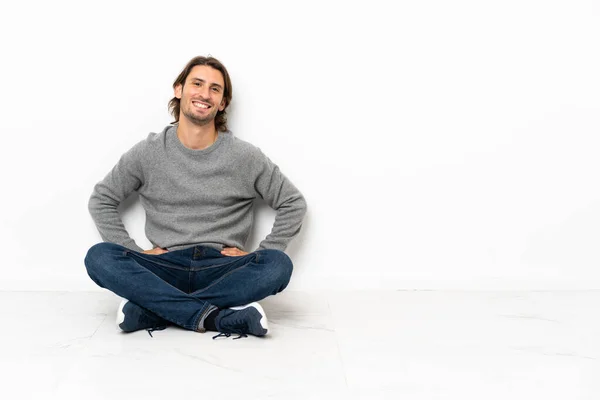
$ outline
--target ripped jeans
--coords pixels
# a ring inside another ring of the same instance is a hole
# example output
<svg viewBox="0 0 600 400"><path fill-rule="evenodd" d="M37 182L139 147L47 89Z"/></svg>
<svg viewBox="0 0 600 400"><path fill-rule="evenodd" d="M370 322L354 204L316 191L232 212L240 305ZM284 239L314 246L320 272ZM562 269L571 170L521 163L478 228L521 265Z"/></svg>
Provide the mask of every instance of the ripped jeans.
<svg viewBox="0 0 600 400"><path fill-rule="evenodd" d="M292 273L293 265L291 260L283 251L270 249L258 250L243 256L234 257L222 255L219 250L205 246L197 246L156 255L144 254L110 242L103 242L90 247L84 261L89 276L97 284L151 312L163 319L186 329L204 333L204 318L215 308L227 308L242 305L261 300L284 290L288 284Z"/></svg>

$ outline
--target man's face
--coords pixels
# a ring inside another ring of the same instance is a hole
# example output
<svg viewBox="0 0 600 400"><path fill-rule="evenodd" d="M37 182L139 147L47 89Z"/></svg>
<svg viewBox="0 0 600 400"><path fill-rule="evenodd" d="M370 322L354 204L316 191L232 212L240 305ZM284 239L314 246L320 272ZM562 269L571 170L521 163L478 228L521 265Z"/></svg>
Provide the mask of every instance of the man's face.
<svg viewBox="0 0 600 400"><path fill-rule="evenodd" d="M224 90L224 80L221 72L209 66L201 65L193 67L188 75L184 85L177 85L175 89L175 97L180 98L180 120L184 117L194 124L199 125L204 125L212 123L218 111L222 111L225 107Z"/></svg>

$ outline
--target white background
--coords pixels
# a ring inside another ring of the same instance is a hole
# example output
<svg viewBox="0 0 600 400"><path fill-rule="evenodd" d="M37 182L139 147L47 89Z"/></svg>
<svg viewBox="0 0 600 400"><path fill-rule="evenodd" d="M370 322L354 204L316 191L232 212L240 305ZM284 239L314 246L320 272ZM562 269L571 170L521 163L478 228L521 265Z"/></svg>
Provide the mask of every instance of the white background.
<svg viewBox="0 0 600 400"><path fill-rule="evenodd" d="M171 122L167 109L173 80L192 56L212 54L226 65L233 79L234 99L230 111L230 127L237 136L260 147L305 195L309 209L302 231L288 249L297 267L290 288L449 289L600 289L600 195L598 154L600 125L600 3L593 1L434 1L296 2L252 1L89 2L33 1L0 6L1 61L0 82L2 194L0 198L1 284L2 290L95 290L82 262L88 248L100 239L86 207L93 187L132 145ZM143 233L144 212L134 198L123 207L125 224L141 247L150 246ZM270 230L275 213L261 204L249 249L254 248Z"/></svg>

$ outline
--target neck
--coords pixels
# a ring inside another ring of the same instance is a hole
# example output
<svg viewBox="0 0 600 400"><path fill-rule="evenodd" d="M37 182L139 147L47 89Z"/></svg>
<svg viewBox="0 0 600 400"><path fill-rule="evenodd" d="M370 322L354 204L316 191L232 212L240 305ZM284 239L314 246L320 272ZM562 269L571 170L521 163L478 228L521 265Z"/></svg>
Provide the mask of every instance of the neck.
<svg viewBox="0 0 600 400"><path fill-rule="evenodd" d="M185 147L195 150L201 150L209 147L216 141L218 134L213 121L210 123L202 126L194 124L189 121L185 118L180 118L177 130L177 136Z"/></svg>

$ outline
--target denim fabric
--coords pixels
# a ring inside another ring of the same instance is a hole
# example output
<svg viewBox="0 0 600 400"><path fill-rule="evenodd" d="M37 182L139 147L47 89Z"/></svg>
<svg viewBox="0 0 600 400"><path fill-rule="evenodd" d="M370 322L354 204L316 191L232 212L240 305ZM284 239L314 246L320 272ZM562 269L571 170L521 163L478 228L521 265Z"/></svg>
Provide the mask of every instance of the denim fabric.
<svg viewBox="0 0 600 400"><path fill-rule="evenodd" d="M222 255L219 250L205 246L198 246L172 251L159 255L150 255L134 251L114 243L104 242L92 246L84 259L88 274L95 283L171 322L186 329L204 332L203 322L205 315L216 307L223 308L238 306L261 300L284 290L289 282L293 267L291 259L282 251L270 249L257 250L244 256L233 257Z"/></svg>

